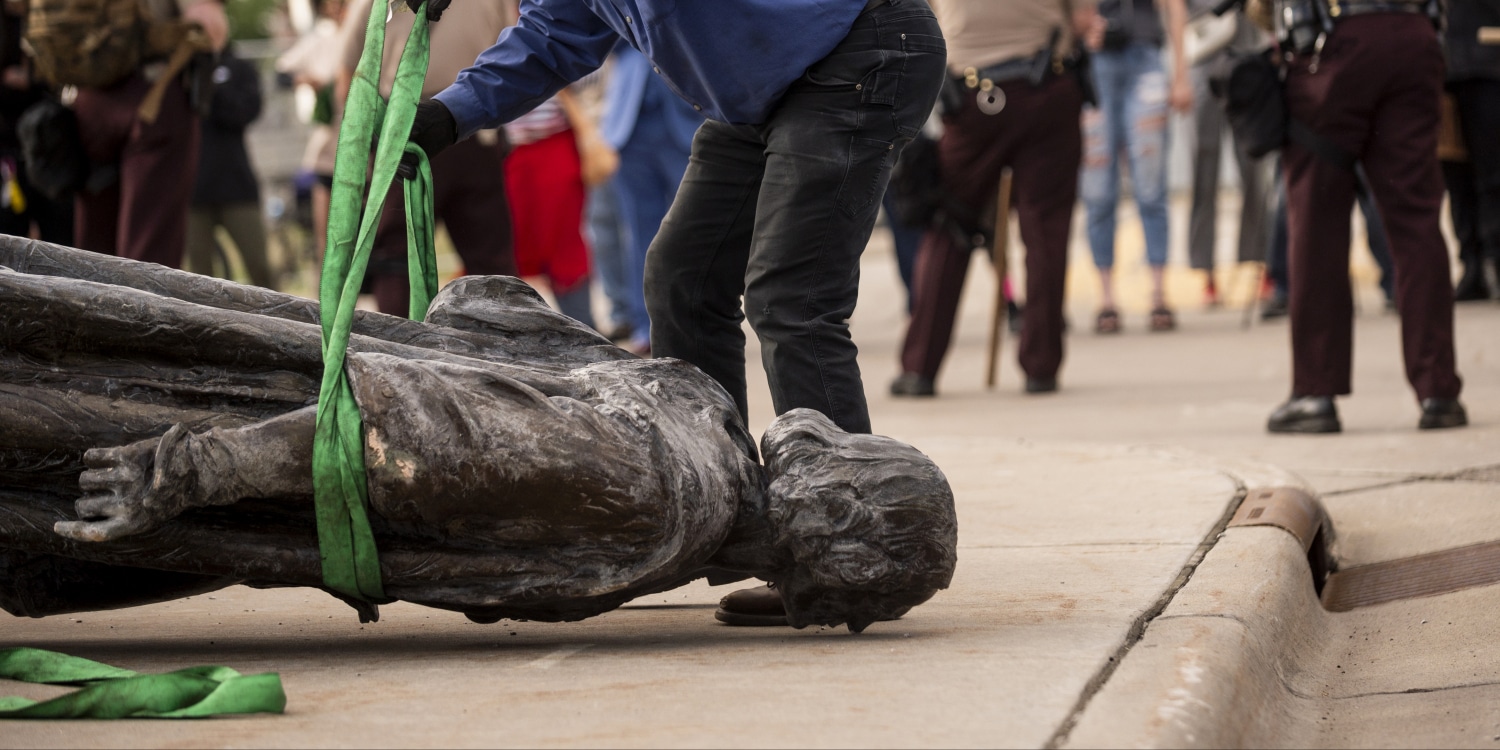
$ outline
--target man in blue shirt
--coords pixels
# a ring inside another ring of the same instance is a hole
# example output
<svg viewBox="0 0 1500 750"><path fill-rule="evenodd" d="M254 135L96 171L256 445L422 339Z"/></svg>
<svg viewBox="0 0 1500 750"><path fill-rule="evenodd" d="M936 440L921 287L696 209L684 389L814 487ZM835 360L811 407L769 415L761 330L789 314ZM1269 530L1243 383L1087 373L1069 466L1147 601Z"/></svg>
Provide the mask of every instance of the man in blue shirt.
<svg viewBox="0 0 1500 750"><path fill-rule="evenodd" d="M645 282L653 354L689 361L723 384L747 422L743 321L747 316L762 345L762 357L777 414L802 406L820 411L849 433L870 432L868 410L847 322L856 304L859 257L868 240L895 158L928 117L944 74L946 47L926 0L521 0L520 19L446 89L419 107L411 139L431 154L481 128L492 127L523 114L564 86L599 67L620 38L642 52L669 87L708 119L695 136L692 158L678 194L648 254Z"/></svg>

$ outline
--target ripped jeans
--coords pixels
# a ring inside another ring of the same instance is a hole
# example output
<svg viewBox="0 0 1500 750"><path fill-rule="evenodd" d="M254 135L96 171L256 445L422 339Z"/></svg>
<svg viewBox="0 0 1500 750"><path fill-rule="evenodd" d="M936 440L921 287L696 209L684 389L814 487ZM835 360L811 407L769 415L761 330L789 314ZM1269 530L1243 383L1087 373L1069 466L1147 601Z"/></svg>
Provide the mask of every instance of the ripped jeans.
<svg viewBox="0 0 1500 750"><path fill-rule="evenodd" d="M1083 113L1084 159L1079 190L1087 212L1087 234L1094 262L1100 270L1114 267L1116 212L1119 200L1120 156L1127 155L1131 189L1142 222L1148 263L1155 268L1166 265L1168 245L1168 219L1166 199L1169 112L1167 75L1163 67L1161 47L1135 42L1117 51L1102 50L1093 54L1092 65L1099 104Z"/></svg>

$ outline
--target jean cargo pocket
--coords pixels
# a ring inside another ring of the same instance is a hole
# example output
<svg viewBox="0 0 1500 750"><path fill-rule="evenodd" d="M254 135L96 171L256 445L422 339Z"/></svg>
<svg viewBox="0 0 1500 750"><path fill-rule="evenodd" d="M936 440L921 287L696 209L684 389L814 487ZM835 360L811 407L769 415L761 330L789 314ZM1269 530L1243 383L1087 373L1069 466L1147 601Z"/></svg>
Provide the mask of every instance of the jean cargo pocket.
<svg viewBox="0 0 1500 750"><path fill-rule="evenodd" d="M841 211L851 218L859 216L877 201L879 189L892 167L895 145L891 142L866 138L852 137L849 144L848 167L836 198L836 204Z"/></svg>

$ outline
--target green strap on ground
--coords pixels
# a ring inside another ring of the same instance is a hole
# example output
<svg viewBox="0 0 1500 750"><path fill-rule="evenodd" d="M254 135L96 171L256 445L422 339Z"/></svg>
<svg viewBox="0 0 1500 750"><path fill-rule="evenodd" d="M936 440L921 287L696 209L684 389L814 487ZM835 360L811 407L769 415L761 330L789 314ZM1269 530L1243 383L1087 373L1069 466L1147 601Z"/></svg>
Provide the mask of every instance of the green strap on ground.
<svg viewBox="0 0 1500 750"><path fill-rule="evenodd" d="M324 585L350 598L377 603L385 601L378 556L367 513L368 493L363 452L362 422L344 366L356 301L369 261L384 200L403 153L412 153L418 162L417 179L403 181L407 220L411 318L422 319L436 290L432 178L425 152L407 142L428 65L429 42L425 3L416 13L415 23L400 60L389 102L382 99L378 89L388 7L383 0L372 4L363 53L352 81L339 136L320 295L324 371L318 402L313 453L315 505ZM366 177L373 146L375 156L367 192Z"/></svg>
<svg viewBox="0 0 1500 750"><path fill-rule="evenodd" d="M202 666L156 675L145 675L80 658L36 648L0 649L0 678L36 683L81 686L79 690L49 700L35 701L20 697L0 697L0 719L34 719L201 718L223 714L282 713L287 702L278 674L272 673L245 676L228 667Z"/></svg>

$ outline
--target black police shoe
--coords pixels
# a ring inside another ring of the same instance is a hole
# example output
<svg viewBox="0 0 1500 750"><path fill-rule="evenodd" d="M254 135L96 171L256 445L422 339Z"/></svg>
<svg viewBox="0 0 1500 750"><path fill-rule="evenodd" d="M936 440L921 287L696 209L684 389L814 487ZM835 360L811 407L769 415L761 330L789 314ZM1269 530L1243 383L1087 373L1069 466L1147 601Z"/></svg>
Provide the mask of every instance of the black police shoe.
<svg viewBox="0 0 1500 750"><path fill-rule="evenodd" d="M1024 386L1025 393L1032 394L1040 394L1056 392L1058 389L1058 385L1056 377L1027 377Z"/></svg>
<svg viewBox="0 0 1500 750"><path fill-rule="evenodd" d="M892 396L904 396L927 397L935 396L935 383L933 379L914 373L904 373L891 383L890 392Z"/></svg>
<svg viewBox="0 0 1500 750"><path fill-rule="evenodd" d="M1341 425L1333 398L1325 396L1294 396L1271 413L1267 425L1268 431L1274 433L1336 433L1341 431Z"/></svg>
<svg viewBox="0 0 1500 750"><path fill-rule="evenodd" d="M1483 301L1490 299L1490 292L1484 275L1477 263L1465 269L1455 289L1455 302Z"/></svg>
<svg viewBox="0 0 1500 750"><path fill-rule="evenodd" d="M1468 424L1466 412L1461 403L1455 398L1427 398L1420 403L1422 412L1419 424L1419 429L1440 429L1464 426Z"/></svg>

